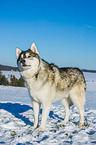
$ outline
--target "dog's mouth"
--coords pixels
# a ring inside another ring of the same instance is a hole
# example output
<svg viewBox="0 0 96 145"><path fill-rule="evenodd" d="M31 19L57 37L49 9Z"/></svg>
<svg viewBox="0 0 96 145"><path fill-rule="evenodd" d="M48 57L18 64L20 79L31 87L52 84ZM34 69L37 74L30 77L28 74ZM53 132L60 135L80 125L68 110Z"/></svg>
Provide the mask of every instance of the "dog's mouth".
<svg viewBox="0 0 96 145"><path fill-rule="evenodd" d="M22 64L22 67L31 67L31 65Z"/></svg>

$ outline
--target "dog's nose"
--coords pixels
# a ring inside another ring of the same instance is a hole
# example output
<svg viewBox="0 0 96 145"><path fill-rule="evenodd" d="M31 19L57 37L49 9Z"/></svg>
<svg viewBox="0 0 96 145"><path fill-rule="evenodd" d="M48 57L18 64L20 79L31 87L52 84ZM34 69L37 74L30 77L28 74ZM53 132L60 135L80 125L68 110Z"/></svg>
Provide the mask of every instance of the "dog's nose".
<svg viewBox="0 0 96 145"><path fill-rule="evenodd" d="M24 65L25 61L24 59L20 61L22 62L20 63L23 63Z"/></svg>

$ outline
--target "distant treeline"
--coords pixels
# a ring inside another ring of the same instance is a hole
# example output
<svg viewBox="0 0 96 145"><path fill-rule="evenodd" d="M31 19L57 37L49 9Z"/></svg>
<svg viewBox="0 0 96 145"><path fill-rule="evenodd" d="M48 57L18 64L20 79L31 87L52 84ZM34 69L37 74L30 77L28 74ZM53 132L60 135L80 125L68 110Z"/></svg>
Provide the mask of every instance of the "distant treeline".
<svg viewBox="0 0 96 145"><path fill-rule="evenodd" d="M96 73L96 70L89 70L83 69L80 71L85 72Z"/></svg>
<svg viewBox="0 0 96 145"><path fill-rule="evenodd" d="M18 67L7 66L5 65L0 65L0 70L3 71L18 71Z"/></svg>
<svg viewBox="0 0 96 145"><path fill-rule="evenodd" d="M18 71L18 67L7 66L5 65L0 65L0 70L3 71ZM85 72L96 73L96 70L93 70L81 69L82 72Z"/></svg>
<svg viewBox="0 0 96 145"><path fill-rule="evenodd" d="M0 85L11 86L12 86L24 87L24 82L22 78L18 79L13 75L10 76L10 80L9 82L8 77L7 79L5 75L2 75L2 72L0 70Z"/></svg>

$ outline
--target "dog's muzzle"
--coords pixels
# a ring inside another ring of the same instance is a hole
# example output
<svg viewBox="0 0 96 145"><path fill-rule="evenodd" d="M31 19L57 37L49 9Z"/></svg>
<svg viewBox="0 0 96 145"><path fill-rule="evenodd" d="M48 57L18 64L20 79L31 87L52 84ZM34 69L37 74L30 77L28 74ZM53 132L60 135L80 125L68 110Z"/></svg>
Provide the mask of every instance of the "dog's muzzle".
<svg viewBox="0 0 96 145"><path fill-rule="evenodd" d="M32 65L27 65L25 60L23 59L20 61L22 65L22 67L30 67Z"/></svg>

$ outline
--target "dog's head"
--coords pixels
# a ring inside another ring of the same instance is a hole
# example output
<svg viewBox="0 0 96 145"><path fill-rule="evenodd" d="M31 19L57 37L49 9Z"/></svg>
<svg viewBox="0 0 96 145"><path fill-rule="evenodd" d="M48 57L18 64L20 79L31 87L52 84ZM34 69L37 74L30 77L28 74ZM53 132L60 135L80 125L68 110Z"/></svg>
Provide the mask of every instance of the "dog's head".
<svg viewBox="0 0 96 145"><path fill-rule="evenodd" d="M17 48L16 47L17 62L18 67L22 77L27 78L33 77L38 71L40 68L40 60L39 53L35 44L36 43L33 43L30 48L31 49L29 49L26 51L22 51L21 49Z"/></svg>

